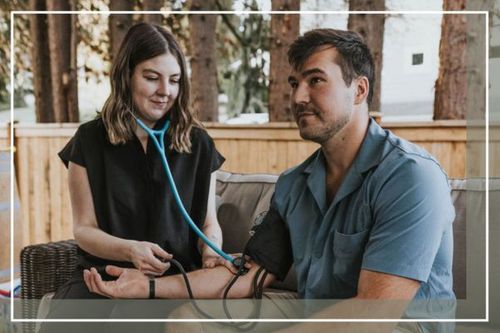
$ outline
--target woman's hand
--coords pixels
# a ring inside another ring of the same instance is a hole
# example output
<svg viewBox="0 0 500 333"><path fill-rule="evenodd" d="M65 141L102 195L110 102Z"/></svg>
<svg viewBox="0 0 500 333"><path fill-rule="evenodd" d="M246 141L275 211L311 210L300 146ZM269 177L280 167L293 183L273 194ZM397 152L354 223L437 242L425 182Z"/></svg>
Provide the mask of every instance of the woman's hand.
<svg viewBox="0 0 500 333"><path fill-rule="evenodd" d="M129 261L133 263L136 268L144 274L158 276L163 275L164 272L170 268L170 262L166 262L174 257L165 251L158 245L154 243L143 241L130 241L129 256Z"/></svg>
<svg viewBox="0 0 500 333"><path fill-rule="evenodd" d="M85 282L89 290L94 293L110 298L148 298L149 294L149 280L147 276L135 269L127 269L114 266L106 266L105 270L108 275L115 277L117 277L117 279L113 281L103 281L101 276L94 267L89 270L85 269L83 273Z"/></svg>
<svg viewBox="0 0 500 333"><path fill-rule="evenodd" d="M217 257L214 263L213 267L219 266L223 266L229 270L232 274L237 274L238 270L233 263L223 258L224 257L217 256ZM250 270L252 266L252 262L250 257L246 256L245 257L245 263L244 267ZM236 258L241 257L243 253L233 253L235 254L230 254L231 257Z"/></svg>

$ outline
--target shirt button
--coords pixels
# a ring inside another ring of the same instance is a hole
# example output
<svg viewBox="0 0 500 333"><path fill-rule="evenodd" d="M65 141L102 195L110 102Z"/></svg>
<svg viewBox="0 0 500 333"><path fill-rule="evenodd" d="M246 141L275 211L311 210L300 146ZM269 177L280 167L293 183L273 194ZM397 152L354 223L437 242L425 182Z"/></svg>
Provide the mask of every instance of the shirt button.
<svg viewBox="0 0 500 333"><path fill-rule="evenodd" d="M314 251L314 255L316 258L320 258L322 256L323 250L322 248L316 248Z"/></svg>

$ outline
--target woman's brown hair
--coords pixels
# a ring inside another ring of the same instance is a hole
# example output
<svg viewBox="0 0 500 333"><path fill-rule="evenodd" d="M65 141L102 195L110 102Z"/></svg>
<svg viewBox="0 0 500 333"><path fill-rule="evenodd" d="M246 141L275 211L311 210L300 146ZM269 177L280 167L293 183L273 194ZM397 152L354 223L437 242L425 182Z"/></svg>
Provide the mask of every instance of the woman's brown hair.
<svg viewBox="0 0 500 333"><path fill-rule="evenodd" d="M109 139L112 144L123 144L133 137L136 124L131 112L134 112L131 90L131 79L134 68L140 63L144 61L166 53L172 54L176 58L181 69L181 75L179 83L179 93L173 106L169 111L171 125L167 134L172 138L172 144L170 148L182 153L187 153L191 151L191 145L190 134L193 127L202 127L201 123L195 118L190 107L190 86L188 78L185 59L179 45L174 38L172 34L162 27L157 25L146 23L140 23L131 27L128 31L113 62L110 76L111 84L111 93L106 101L100 114L106 128Z"/></svg>

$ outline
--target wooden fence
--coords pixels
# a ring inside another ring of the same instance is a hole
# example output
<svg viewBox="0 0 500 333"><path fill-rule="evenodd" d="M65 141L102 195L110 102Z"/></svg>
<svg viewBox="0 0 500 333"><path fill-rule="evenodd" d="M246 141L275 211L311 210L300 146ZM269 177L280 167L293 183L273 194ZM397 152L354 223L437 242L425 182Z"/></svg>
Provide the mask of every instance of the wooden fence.
<svg viewBox="0 0 500 333"><path fill-rule="evenodd" d="M16 148L15 161L19 194L21 203L23 244L27 245L37 243L72 238L72 223L70 203L67 187L67 171L56 155L75 132L78 124L17 124L14 135ZM284 170L302 161L319 146L302 140L295 125L291 123L273 123L262 125L238 126L207 123L206 126L218 149L226 158L223 170L245 173L260 172L278 174ZM464 121L438 121L434 122L413 124L393 123L382 123L382 126L391 130L398 135L422 146L438 159L451 178L463 178L466 174L466 148L469 143L465 140L469 137ZM7 142L7 127L0 127L0 145L5 146ZM477 135L476 145L484 145L481 135ZM484 164L476 166L479 171Z"/></svg>
<svg viewBox="0 0 500 333"><path fill-rule="evenodd" d="M301 162L319 147L316 143L307 142L300 138L296 125L292 123L274 123L263 125L251 125L239 126L215 124L208 123L207 127L217 146L226 159L223 169L231 171L248 173L253 172L263 172L279 174L284 170ZM382 125L396 134L425 148L438 159L451 178L463 178L465 174L465 156L467 133L464 121L438 121L434 122L412 124L400 123L387 123Z"/></svg>

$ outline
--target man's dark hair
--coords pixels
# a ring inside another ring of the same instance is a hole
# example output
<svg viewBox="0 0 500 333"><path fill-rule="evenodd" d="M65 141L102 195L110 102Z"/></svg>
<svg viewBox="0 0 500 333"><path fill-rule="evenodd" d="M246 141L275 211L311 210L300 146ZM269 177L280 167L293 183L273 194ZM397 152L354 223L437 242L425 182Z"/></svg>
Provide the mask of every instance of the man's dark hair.
<svg viewBox="0 0 500 333"><path fill-rule="evenodd" d="M367 98L368 105L371 103L375 78L374 73L374 63L369 49L359 34L355 32L349 31L330 29L316 29L307 32L295 40L290 47L288 54L288 59L291 66L296 70L301 67L310 56L324 46L329 46L333 47L338 51L339 55L336 60L341 69L343 78L347 86L350 86L352 80L361 76L367 77L369 84L369 90Z"/></svg>

